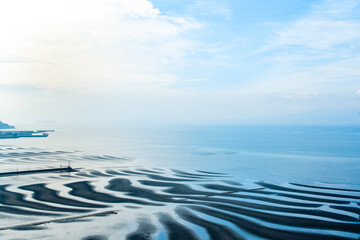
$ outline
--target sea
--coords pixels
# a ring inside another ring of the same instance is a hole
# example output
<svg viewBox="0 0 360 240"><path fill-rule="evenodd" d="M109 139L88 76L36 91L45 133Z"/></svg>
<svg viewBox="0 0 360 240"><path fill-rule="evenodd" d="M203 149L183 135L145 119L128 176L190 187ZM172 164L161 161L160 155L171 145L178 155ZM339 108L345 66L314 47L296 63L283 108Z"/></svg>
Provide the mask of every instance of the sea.
<svg viewBox="0 0 360 240"><path fill-rule="evenodd" d="M5 143L25 147L37 147L50 150L79 151L88 154L119 156L129 157L133 159L132 164L147 167L175 168L176 169L214 171L227 173L237 180L283 182L318 183L337 185L345 185L355 188L360 188L360 126L266 126L244 125L186 125L144 126L88 126L50 125L49 128L56 130L47 138L26 138L1 141ZM43 129L45 126L23 125L21 129ZM101 166L102 162L98 160L97 164Z"/></svg>
<svg viewBox="0 0 360 240"><path fill-rule="evenodd" d="M147 239L166 240L187 239L202 240L265 239L354 240L359 238L360 190L360 126L266 126L244 125L170 125L140 126L108 125L104 126L46 125L17 125L20 130L54 129L47 138L0 139L0 239L79 239L84 240ZM71 166L73 171L44 171L31 174L27 170L46 170Z"/></svg>

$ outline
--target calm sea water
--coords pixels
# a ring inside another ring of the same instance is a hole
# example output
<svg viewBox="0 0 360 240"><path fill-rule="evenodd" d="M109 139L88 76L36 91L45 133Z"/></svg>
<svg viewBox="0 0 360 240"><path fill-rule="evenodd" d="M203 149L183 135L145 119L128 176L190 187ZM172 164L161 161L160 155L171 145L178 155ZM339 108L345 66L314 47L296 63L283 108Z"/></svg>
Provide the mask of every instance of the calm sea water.
<svg viewBox="0 0 360 240"><path fill-rule="evenodd" d="M24 147L36 147L54 150L77 150L89 154L122 156L133 157L132 165L191 170L205 170L229 173L237 181L257 181L311 183L317 183L360 188L360 126L354 126L213 126L194 126L120 127L116 126L108 127L90 127L58 126L54 125L50 128L57 130L47 138L37 138L2 140L1 143ZM21 128L34 129L45 128L38 126L20 126Z"/></svg>

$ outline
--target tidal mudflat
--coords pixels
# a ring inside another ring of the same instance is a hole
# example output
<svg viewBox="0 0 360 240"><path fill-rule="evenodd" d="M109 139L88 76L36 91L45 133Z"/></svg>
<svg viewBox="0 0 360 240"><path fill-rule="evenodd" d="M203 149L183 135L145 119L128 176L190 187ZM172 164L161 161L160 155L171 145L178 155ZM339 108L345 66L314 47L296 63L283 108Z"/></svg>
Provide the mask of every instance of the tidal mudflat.
<svg viewBox="0 0 360 240"><path fill-rule="evenodd" d="M111 156L87 155L79 152L63 151L52 151L34 148L1 145L0 150L0 167L2 173L20 171L17 175L0 175L0 239L167 239L327 239L358 239L360 231L359 215L360 211L360 189L355 189L330 187L325 184L315 184L291 183L277 184L266 181L243 182L234 180L230 174L206 171L202 169L187 170L181 169L138 166L131 158ZM74 171L33 172L29 175L26 170L61 168L68 167L69 163Z"/></svg>

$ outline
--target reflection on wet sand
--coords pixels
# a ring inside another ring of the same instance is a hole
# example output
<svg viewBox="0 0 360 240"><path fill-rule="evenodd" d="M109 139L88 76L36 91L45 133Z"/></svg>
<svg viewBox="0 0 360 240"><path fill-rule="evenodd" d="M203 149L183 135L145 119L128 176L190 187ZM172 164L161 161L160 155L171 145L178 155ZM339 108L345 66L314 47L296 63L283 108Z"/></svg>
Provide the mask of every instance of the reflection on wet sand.
<svg viewBox="0 0 360 240"><path fill-rule="evenodd" d="M26 162L39 163L44 155L53 157L50 162L63 162L71 159L74 165L83 164L85 168L78 168L76 172L64 173L45 172L34 175L2 176L0 188L0 210L3 221L0 230L1 237L5 239L14 234L18 237L25 236L29 239L35 239L40 236L50 239L56 239L57 230L71 225L83 230L74 235L69 229L68 239L107 239L202 239L206 238L211 239L327 239L357 239L360 232L359 214L360 191L353 189L332 188L327 186L292 183L280 185L261 181L255 182L250 187L243 183L233 181L228 174L199 170L189 171L174 169L148 168L121 164L131 160L109 156L83 156L79 153L42 151L38 149L19 149L17 154L7 154L7 148L3 147L0 157L13 164ZM93 168L100 160L102 167ZM91 227L96 222L97 234ZM27 216L26 220L17 220L23 216ZM6 224L6 219L12 220Z"/></svg>

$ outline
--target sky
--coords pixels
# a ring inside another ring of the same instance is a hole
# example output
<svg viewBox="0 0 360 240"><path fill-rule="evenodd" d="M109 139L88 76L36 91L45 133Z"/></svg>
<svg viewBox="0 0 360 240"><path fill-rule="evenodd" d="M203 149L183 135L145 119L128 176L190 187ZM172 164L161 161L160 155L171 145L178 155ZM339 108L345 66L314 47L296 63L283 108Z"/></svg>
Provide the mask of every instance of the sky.
<svg viewBox="0 0 360 240"><path fill-rule="evenodd" d="M39 122L121 124L130 123L223 124L360 124L360 0L260 0L256 1L238 0L34 0L0 0L0 120L10 123L35 123Z"/></svg>

